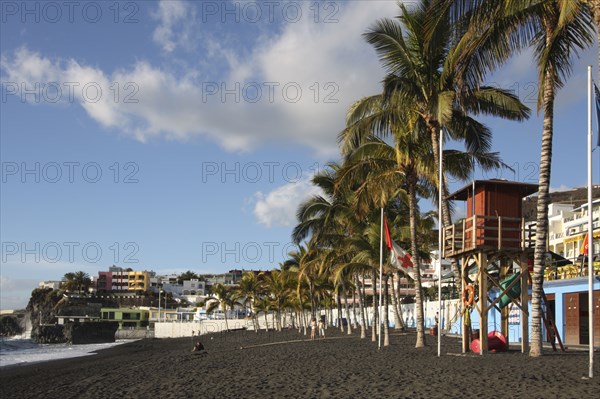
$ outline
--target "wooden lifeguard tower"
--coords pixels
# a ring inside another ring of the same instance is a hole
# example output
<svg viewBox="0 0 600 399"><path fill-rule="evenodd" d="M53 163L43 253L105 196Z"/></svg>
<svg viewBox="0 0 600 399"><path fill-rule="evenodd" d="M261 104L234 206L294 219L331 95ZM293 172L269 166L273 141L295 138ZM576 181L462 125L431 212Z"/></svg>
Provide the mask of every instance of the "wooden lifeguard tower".
<svg viewBox="0 0 600 399"><path fill-rule="evenodd" d="M501 313L501 333L509 340L509 308L507 304L512 302L518 306L521 312L521 322L522 352L528 351L529 333L528 287L529 275L528 259L532 258L535 244L535 227L526 225L522 213L522 199L538 191L538 185L502 180L476 180L447 197L455 201L466 201L466 218L458 223L444 227L443 250L444 257L453 258L459 263L461 272L461 283L463 295L473 288L472 304L465 311L467 301L463 301L463 316L462 320L463 352L470 351L470 310L477 311L480 317L479 337L481 354L488 350L488 312L495 307ZM499 295L492 300L489 296L489 290L494 287L499 290Z"/></svg>

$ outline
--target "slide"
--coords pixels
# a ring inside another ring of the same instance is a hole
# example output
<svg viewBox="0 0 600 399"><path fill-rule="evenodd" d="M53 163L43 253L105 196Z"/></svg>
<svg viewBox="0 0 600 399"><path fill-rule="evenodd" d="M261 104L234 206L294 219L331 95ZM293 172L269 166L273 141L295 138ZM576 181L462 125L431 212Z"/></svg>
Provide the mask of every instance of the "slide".
<svg viewBox="0 0 600 399"><path fill-rule="evenodd" d="M506 339L502 333L498 331L492 331L488 333L488 350L492 352L501 352L508 351L508 343ZM480 340L481 339L477 338L472 341L470 346L472 351L476 353L480 353Z"/></svg>

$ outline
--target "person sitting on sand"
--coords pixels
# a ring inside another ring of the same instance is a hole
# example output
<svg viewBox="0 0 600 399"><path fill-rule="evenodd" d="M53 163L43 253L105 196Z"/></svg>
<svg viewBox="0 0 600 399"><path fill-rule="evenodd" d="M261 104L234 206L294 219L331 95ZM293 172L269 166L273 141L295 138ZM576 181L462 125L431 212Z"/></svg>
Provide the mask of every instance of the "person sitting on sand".
<svg viewBox="0 0 600 399"><path fill-rule="evenodd" d="M311 321L311 325L310 323L311 329L311 340L314 340L316 336L317 323L315 318L312 318Z"/></svg>
<svg viewBox="0 0 600 399"><path fill-rule="evenodd" d="M325 336L325 324L323 320L321 318L318 323L319 330L319 334L321 338L324 338Z"/></svg>
<svg viewBox="0 0 600 399"><path fill-rule="evenodd" d="M200 341L197 341L197 342L194 346L192 350L192 352L207 353L203 345Z"/></svg>

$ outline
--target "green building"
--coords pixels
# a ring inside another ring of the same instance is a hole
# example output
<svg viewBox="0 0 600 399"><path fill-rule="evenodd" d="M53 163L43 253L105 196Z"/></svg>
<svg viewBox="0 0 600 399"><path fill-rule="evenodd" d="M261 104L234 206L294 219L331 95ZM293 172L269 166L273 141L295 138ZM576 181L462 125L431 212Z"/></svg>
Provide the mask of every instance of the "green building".
<svg viewBox="0 0 600 399"><path fill-rule="evenodd" d="M149 323L149 311L144 309L130 308L101 308L101 320L119 322L119 328L124 328L147 327Z"/></svg>

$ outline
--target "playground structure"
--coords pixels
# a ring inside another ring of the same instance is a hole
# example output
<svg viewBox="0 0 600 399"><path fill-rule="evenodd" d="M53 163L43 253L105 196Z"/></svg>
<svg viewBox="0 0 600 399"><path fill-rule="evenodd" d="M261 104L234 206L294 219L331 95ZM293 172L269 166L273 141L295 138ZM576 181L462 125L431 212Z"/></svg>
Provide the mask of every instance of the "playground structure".
<svg viewBox="0 0 600 399"><path fill-rule="evenodd" d="M535 241L535 224L526 224L522 214L522 199L538 191L538 185L502 180L477 180L448 196L450 200L467 201L467 217L458 223L443 228L443 257L455 259L460 266L463 297L462 348L465 353L471 348L472 335L470 321L471 311L478 311L480 323L478 337L480 341L475 347L482 354L489 350L488 314L491 309L497 309L501 316L501 332L507 343L509 339L509 304L513 303L519 308L521 317L521 349L523 353L528 350L529 336L529 303L528 289L530 282L530 267L532 263ZM557 336L557 331L550 318L544 317L547 329L553 337ZM493 300L490 296L491 290L500 292ZM492 334L494 341L497 334Z"/></svg>

